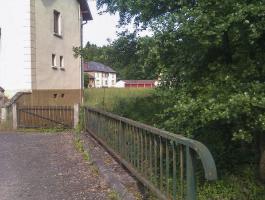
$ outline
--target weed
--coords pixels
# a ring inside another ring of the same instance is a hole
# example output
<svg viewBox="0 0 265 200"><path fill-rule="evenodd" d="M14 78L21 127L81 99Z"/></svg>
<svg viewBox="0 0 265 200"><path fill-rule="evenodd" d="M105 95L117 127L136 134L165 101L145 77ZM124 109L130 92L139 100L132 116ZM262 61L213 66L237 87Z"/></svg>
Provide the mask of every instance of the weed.
<svg viewBox="0 0 265 200"><path fill-rule="evenodd" d="M55 127L53 128L29 128L25 129L21 128L16 131L21 132L34 133L38 132L36 133L44 133L48 134L59 133L63 133L72 131L71 129L67 129L59 127Z"/></svg>
<svg viewBox="0 0 265 200"><path fill-rule="evenodd" d="M91 160L90 153L89 155L88 151L85 150L84 146L84 142L77 136L76 136L74 141L74 145L77 150L82 154L84 160L87 160L85 161L90 162Z"/></svg>
<svg viewBox="0 0 265 200"><path fill-rule="evenodd" d="M110 190L108 194L108 199L111 200L120 200L120 198L117 192L113 190Z"/></svg>

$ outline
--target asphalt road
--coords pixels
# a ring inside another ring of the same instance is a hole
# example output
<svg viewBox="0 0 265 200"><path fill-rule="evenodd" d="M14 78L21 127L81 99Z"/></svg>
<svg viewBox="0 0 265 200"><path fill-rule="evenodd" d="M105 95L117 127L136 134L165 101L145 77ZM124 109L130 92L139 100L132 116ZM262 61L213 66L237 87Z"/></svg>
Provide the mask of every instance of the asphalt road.
<svg viewBox="0 0 265 200"><path fill-rule="evenodd" d="M91 169L84 161L81 154L76 151L73 144L72 135L68 134L51 134L13 133L0 133L0 200L87 200L102 200L107 199L109 189L103 179Z"/></svg>

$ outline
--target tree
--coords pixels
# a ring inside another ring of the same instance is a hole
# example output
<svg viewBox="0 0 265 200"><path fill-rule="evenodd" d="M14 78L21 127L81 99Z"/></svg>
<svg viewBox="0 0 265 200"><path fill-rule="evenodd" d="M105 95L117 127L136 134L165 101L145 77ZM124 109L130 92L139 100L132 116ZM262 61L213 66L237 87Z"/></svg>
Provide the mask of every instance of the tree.
<svg viewBox="0 0 265 200"><path fill-rule="evenodd" d="M86 72L84 75L84 87L87 88L88 88L89 82L89 76Z"/></svg>
<svg viewBox="0 0 265 200"><path fill-rule="evenodd" d="M250 162L251 158L255 159L254 155L260 155L260 177L264 178L264 157L265 113L265 12L264 0L254 0L250 1L242 0L219 1L213 0L188 0L184 1L158 0L135 1L129 0L98 0L98 7L106 6L106 11L113 13L120 12L121 26L132 21L140 28L151 27L155 34L152 49L154 53L157 66L163 74L162 89L157 93L163 104L169 108L159 115L161 119L160 127L176 132L183 132L188 136L211 142L216 142L220 145L210 145L219 164L224 160L226 165L244 162ZM254 145L260 145L255 150Z"/></svg>
<svg viewBox="0 0 265 200"><path fill-rule="evenodd" d="M101 47L97 47L96 45L92 45L88 42L85 48L74 48L75 56L82 56L85 61L93 61L100 62L111 67L117 71L119 78L124 79L157 79L158 75L156 70L157 66L155 61L152 56L153 52L149 50L152 45L154 45L154 40L149 37L138 37L133 33L123 33L119 38L108 45ZM151 59L142 59L148 57Z"/></svg>

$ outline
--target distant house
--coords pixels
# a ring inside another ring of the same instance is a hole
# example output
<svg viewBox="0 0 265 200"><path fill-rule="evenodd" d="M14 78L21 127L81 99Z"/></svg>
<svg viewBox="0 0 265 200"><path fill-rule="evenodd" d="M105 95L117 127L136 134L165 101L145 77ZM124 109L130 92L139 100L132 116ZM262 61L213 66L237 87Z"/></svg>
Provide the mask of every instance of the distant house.
<svg viewBox="0 0 265 200"><path fill-rule="evenodd" d="M116 85L117 88L154 88L158 85L158 81L156 80L121 80L117 82Z"/></svg>
<svg viewBox="0 0 265 200"><path fill-rule="evenodd" d="M84 63L84 73L88 74L89 78L89 80L88 87L93 88L111 87L115 87L116 83L116 72L111 68L101 63L95 62L87 62L89 63Z"/></svg>

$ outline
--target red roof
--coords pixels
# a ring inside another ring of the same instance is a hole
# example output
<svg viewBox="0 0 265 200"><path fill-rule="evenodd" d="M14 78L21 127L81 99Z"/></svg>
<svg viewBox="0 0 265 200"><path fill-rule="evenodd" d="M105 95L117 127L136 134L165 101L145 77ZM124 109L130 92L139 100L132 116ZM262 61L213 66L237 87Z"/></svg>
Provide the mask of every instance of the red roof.
<svg viewBox="0 0 265 200"><path fill-rule="evenodd" d="M156 80L121 80L123 81L127 84L155 84Z"/></svg>

